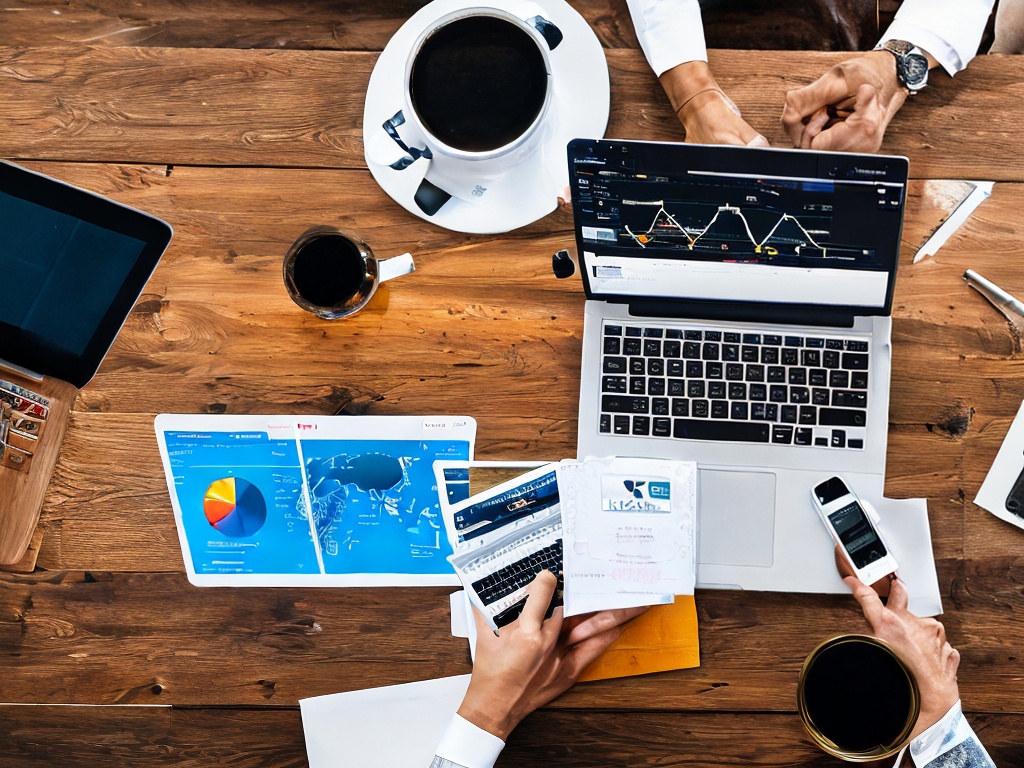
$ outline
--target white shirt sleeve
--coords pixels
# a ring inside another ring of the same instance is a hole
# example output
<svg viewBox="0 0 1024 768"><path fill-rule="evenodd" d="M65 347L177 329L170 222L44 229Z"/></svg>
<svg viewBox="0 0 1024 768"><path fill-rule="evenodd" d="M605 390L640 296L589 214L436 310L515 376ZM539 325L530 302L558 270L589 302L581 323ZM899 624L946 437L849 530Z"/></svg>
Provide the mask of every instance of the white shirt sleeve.
<svg viewBox="0 0 1024 768"><path fill-rule="evenodd" d="M452 766L459 768L492 768L505 743L498 737L484 730L455 714L436 750L433 765L445 768Z"/></svg>
<svg viewBox="0 0 1024 768"><path fill-rule="evenodd" d="M889 40L904 40L912 43L931 54L946 71L951 75L964 69L977 52L988 19L994 4L994 0L904 0L893 21L882 37L880 43Z"/></svg>
<svg viewBox="0 0 1024 768"><path fill-rule="evenodd" d="M963 715L959 700L946 714L942 719L914 739L910 745L911 756L916 768L995 768L994 764Z"/></svg>
<svg viewBox="0 0 1024 768"><path fill-rule="evenodd" d="M700 8L698 0L626 0L638 39L648 61L657 76L682 63L698 60L708 61Z"/></svg>

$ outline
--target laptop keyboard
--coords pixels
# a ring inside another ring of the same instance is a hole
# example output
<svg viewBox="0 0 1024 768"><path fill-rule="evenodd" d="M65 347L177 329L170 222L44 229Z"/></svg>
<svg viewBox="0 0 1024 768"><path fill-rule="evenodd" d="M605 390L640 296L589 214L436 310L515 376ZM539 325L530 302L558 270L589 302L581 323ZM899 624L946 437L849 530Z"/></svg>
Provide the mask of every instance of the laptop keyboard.
<svg viewBox="0 0 1024 768"><path fill-rule="evenodd" d="M49 399L18 385L0 379L0 467L21 471L27 470L43 432L50 405Z"/></svg>
<svg viewBox="0 0 1024 768"><path fill-rule="evenodd" d="M868 338L832 335L784 335L678 326L604 324L599 431L607 434L822 447L863 450L867 421L870 345Z"/></svg>
<svg viewBox="0 0 1024 768"><path fill-rule="evenodd" d="M562 578L562 541L560 539L554 543L497 571L473 583L472 587L485 605L489 605L526 588L542 570L549 570L558 577L559 583L556 594L560 593ZM500 628L515 620L525 604L525 597L494 615L495 624Z"/></svg>

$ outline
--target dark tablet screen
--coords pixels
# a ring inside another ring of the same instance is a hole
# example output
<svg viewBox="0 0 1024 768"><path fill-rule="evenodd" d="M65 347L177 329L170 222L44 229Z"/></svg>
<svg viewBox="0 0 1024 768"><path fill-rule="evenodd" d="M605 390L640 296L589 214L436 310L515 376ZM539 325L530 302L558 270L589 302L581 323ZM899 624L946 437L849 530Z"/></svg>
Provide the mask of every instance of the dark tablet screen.
<svg viewBox="0 0 1024 768"><path fill-rule="evenodd" d="M30 371L62 379L80 387L91 379L170 240L170 229L164 222L115 202L15 166L0 163L0 274L5 275L5 295L0 304L0 358Z"/></svg>

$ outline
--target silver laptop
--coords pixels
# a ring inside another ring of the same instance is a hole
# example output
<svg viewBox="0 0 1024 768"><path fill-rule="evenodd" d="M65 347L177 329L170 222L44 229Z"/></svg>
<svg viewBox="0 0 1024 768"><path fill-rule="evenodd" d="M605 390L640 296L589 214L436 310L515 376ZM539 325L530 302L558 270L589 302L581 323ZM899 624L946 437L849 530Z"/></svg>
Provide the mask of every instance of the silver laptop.
<svg viewBox="0 0 1024 768"><path fill-rule="evenodd" d="M26 554L74 400L79 390L92 378L172 237L169 225L147 214L16 165L0 162L0 268L7 277L4 296L0 303L0 564L15 564Z"/></svg>
<svg viewBox="0 0 1024 768"><path fill-rule="evenodd" d="M835 576L830 539L811 506L810 487L824 477L839 473L862 498L881 498L884 483L891 353L891 307L906 196L907 160L900 157L683 144L578 139L568 145L577 252L586 292L578 456L646 456L694 460L699 464L698 586L791 591L824 591L841 585Z"/></svg>

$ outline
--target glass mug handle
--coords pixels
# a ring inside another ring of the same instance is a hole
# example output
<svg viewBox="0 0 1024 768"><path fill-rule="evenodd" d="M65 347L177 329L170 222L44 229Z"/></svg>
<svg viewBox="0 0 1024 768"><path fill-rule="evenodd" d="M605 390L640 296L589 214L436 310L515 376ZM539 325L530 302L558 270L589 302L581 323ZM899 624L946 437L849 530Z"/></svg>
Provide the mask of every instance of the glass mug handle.
<svg viewBox="0 0 1024 768"><path fill-rule="evenodd" d="M377 270L378 282L384 282L400 276L412 273L415 269L413 259L410 253L406 253L389 258L377 260Z"/></svg>

